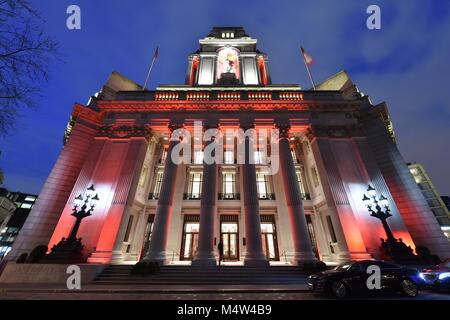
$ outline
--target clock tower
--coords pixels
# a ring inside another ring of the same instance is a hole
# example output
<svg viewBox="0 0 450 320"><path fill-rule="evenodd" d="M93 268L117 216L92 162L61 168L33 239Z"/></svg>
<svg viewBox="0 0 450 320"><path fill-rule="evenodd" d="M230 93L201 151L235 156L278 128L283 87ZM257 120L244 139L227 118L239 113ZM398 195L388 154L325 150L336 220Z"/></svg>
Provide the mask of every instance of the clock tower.
<svg viewBox="0 0 450 320"><path fill-rule="evenodd" d="M195 86L265 86L271 84L270 76L268 71L267 58L267 54L260 52L257 48L257 40L248 36L242 27L214 27L208 35L204 38L199 40L200 46L199 50L189 55L189 60L187 74L185 84Z"/></svg>

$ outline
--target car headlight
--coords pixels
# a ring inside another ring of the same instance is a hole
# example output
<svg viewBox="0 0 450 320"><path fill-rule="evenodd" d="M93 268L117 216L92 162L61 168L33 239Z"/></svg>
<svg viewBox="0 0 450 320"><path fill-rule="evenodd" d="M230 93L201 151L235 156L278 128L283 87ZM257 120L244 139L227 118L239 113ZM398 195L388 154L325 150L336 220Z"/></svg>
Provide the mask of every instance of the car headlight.
<svg viewBox="0 0 450 320"><path fill-rule="evenodd" d="M440 274L439 274L438 278L440 279L438 280L442 280L447 278L450 277L450 272L445 272Z"/></svg>
<svg viewBox="0 0 450 320"><path fill-rule="evenodd" d="M421 271L421 273L419 273L419 277L423 280L426 280L424 275Z"/></svg>

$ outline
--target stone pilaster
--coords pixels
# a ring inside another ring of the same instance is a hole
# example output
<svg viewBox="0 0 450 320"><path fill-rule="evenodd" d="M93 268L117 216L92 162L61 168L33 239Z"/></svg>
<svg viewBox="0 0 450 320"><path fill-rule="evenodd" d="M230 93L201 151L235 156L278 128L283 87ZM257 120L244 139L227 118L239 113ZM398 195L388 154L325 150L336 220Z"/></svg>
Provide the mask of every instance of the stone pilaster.
<svg viewBox="0 0 450 320"><path fill-rule="evenodd" d="M93 263L120 262L123 260L122 253L122 245L128 220L131 213L137 186L147 146L147 139L144 137L129 137L127 142L128 146L126 153L114 191L114 195L103 224L97 244L96 249L92 254L88 261Z"/></svg>
<svg viewBox="0 0 450 320"><path fill-rule="evenodd" d="M380 116L376 114L376 110L371 114L366 115L362 120L364 132L367 138L368 144L373 153L375 159L399 211L402 218L416 246L426 246L433 254L437 254L442 259L450 258L450 243L442 231L426 200L411 174L407 165L398 148L391 138Z"/></svg>
<svg viewBox="0 0 450 320"><path fill-rule="evenodd" d="M14 260L23 253L29 253L38 245L47 245L50 240L71 193L87 158L98 156L101 149L98 144L94 144L94 137L101 118L100 114L88 108L79 105L75 105L72 115L74 123L71 133L44 185L35 204L18 236L15 241L11 252L7 256L7 260Z"/></svg>

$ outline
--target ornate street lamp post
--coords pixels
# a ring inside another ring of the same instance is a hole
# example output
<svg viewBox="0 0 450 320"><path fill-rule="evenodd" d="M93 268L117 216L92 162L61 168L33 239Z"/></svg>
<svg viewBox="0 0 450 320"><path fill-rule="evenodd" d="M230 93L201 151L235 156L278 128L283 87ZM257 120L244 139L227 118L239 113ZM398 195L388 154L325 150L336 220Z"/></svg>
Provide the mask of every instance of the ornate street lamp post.
<svg viewBox="0 0 450 320"><path fill-rule="evenodd" d="M372 216L379 219L382 223L385 232L387 237L388 242L395 242L397 241L394 237L390 228L387 222L387 219L392 216L390 212L389 203L386 197L382 194L377 199L377 194L375 189L369 184L367 191L368 195L364 194L363 201L367 203L367 207Z"/></svg>
<svg viewBox="0 0 450 320"><path fill-rule="evenodd" d="M365 193L362 200L366 203L370 215L380 220L382 224L388 240L381 239L380 255L383 260L392 260L401 264L416 264L418 260L414 254L412 248L407 246L401 239L397 240L394 236L387 222L387 219L392 216L388 200L382 193L378 198L375 188L369 185L367 191L367 196Z"/></svg>
<svg viewBox="0 0 450 320"><path fill-rule="evenodd" d="M80 194L76 197L74 202L74 206L72 210L73 211L71 215L75 217L76 219L74 226L73 226L69 236L67 239L68 241L72 241L76 240L76 236L82 220L87 217L92 215L92 211L93 211L99 199L98 194L95 193L95 189L92 184L86 191L85 195L83 196Z"/></svg>
<svg viewBox="0 0 450 320"><path fill-rule="evenodd" d="M86 191L84 195L80 194L75 199L71 215L76 218L75 222L68 237L69 238L62 238L58 244L54 245L49 254L44 257L43 262L50 263L85 263L86 257L83 253L83 246L81 242L81 238L77 238L77 234L80 226L83 219L91 215L99 199L97 192L92 184Z"/></svg>

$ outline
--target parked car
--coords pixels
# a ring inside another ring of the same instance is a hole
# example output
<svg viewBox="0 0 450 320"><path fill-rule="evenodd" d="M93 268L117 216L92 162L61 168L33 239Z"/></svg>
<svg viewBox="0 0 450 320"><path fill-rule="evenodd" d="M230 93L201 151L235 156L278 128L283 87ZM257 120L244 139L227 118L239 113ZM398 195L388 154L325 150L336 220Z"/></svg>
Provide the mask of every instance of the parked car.
<svg viewBox="0 0 450 320"><path fill-rule="evenodd" d="M450 291L450 259L446 260L433 268L424 269L419 275L422 281L421 286L429 288L439 291L444 290Z"/></svg>
<svg viewBox="0 0 450 320"><path fill-rule="evenodd" d="M392 263L378 260L365 260L363 261L355 261L342 264L331 270L321 272L311 275L308 279L308 287L314 292L325 294L330 294L338 298L344 298L353 295L361 295L371 293L395 293L399 292L411 297L417 296L419 288L418 284L419 280L419 274L417 270L409 268L402 267ZM381 288L370 290L367 284L368 279L372 273L368 272L368 268L375 265L379 267L381 275L380 280Z"/></svg>

